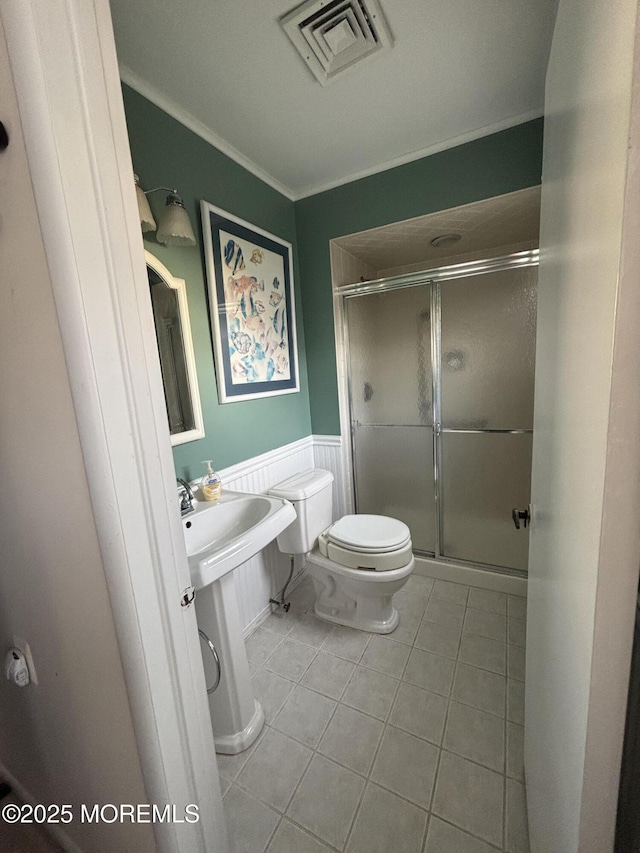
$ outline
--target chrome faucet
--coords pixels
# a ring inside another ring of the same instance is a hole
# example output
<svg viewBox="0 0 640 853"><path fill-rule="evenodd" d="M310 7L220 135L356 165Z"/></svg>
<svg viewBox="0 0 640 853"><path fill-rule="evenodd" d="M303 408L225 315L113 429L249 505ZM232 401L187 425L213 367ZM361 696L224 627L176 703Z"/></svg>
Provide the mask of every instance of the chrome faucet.
<svg viewBox="0 0 640 853"><path fill-rule="evenodd" d="M196 510L193 504L195 497L193 491L189 483L183 479L178 477L176 482L181 486L180 495L180 506L181 516L184 516Z"/></svg>

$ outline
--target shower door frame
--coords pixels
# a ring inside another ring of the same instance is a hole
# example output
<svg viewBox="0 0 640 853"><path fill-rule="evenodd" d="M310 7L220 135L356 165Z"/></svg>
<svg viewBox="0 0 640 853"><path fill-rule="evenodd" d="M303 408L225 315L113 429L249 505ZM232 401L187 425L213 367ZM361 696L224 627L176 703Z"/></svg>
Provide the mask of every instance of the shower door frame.
<svg viewBox="0 0 640 853"><path fill-rule="evenodd" d="M435 552L414 550L415 555L448 563L486 570L517 577L527 578L526 570L448 557L442 553L444 507L444 492L442 482L442 456L441 437L443 433L532 435L534 429L463 429L443 428L441 414L441 283L450 280L539 265L539 250L534 249L492 258L444 266L405 275L396 276L342 286L334 289L334 306L341 433L349 436L349 440L343 442L343 466L345 485L345 504L350 511L357 511L357 474L355 468L355 433L350 376L350 351L346 299L425 285L430 285L432 416L434 492L435 497L436 545Z"/></svg>

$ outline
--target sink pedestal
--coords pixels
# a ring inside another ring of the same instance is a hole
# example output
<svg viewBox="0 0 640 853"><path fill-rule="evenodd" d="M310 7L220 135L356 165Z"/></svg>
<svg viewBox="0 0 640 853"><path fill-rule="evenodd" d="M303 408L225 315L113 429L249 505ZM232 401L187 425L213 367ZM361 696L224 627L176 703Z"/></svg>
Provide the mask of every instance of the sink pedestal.
<svg viewBox="0 0 640 853"><path fill-rule="evenodd" d="M195 604L198 625L211 640L216 648L221 662L221 679L217 690L208 696L216 752L235 754L247 749L257 738L264 724L264 713L258 701L254 699L234 582L233 573L229 572L213 583L197 591ZM215 665L208 649L202 644L207 684L212 684L215 677Z"/></svg>
<svg viewBox="0 0 640 853"><path fill-rule="evenodd" d="M193 512L183 517L183 529L192 582L197 593L195 604L198 625L214 645L221 661L221 679L218 688L208 696L216 752L232 754L245 750L255 741L264 723L263 710L253 695L233 574L233 570L254 556L279 535L296 517L294 506L284 499L263 495L256 495L224 490L219 502L197 502ZM209 685L213 685L217 673L210 650L202 643L205 672Z"/></svg>

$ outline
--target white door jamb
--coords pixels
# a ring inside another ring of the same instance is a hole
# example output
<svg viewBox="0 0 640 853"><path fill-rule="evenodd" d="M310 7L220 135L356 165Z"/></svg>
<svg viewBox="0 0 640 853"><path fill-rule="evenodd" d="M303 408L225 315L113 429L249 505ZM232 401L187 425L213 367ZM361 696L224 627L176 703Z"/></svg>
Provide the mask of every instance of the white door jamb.
<svg viewBox="0 0 640 853"><path fill-rule="evenodd" d="M147 796L150 803L201 806L198 824L154 824L158 851L227 853L227 842L194 609L180 606L180 591L191 584L176 501L175 478L155 338L108 0L0 0L0 13L5 28L34 189L51 276L92 501L128 689Z"/></svg>

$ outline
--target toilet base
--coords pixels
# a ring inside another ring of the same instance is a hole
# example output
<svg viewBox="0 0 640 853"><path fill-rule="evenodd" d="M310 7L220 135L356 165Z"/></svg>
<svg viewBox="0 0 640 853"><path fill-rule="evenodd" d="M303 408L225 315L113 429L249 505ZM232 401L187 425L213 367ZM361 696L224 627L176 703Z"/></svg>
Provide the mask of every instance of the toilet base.
<svg viewBox="0 0 640 853"><path fill-rule="evenodd" d="M347 615L334 615L320 604L317 600L314 609L315 615L322 620L372 633L387 634L393 632L399 624L400 617L397 609L391 606L391 615L388 619L380 620L359 618L355 615L352 619Z"/></svg>
<svg viewBox="0 0 640 853"><path fill-rule="evenodd" d="M336 563L315 549L307 558L307 570L312 579L316 594L314 609L316 616L323 620L372 633L387 634L395 630L399 622L399 615L392 603L393 595L405 585L414 567L413 556L406 565L396 569L380 572L363 569L353 569Z"/></svg>

